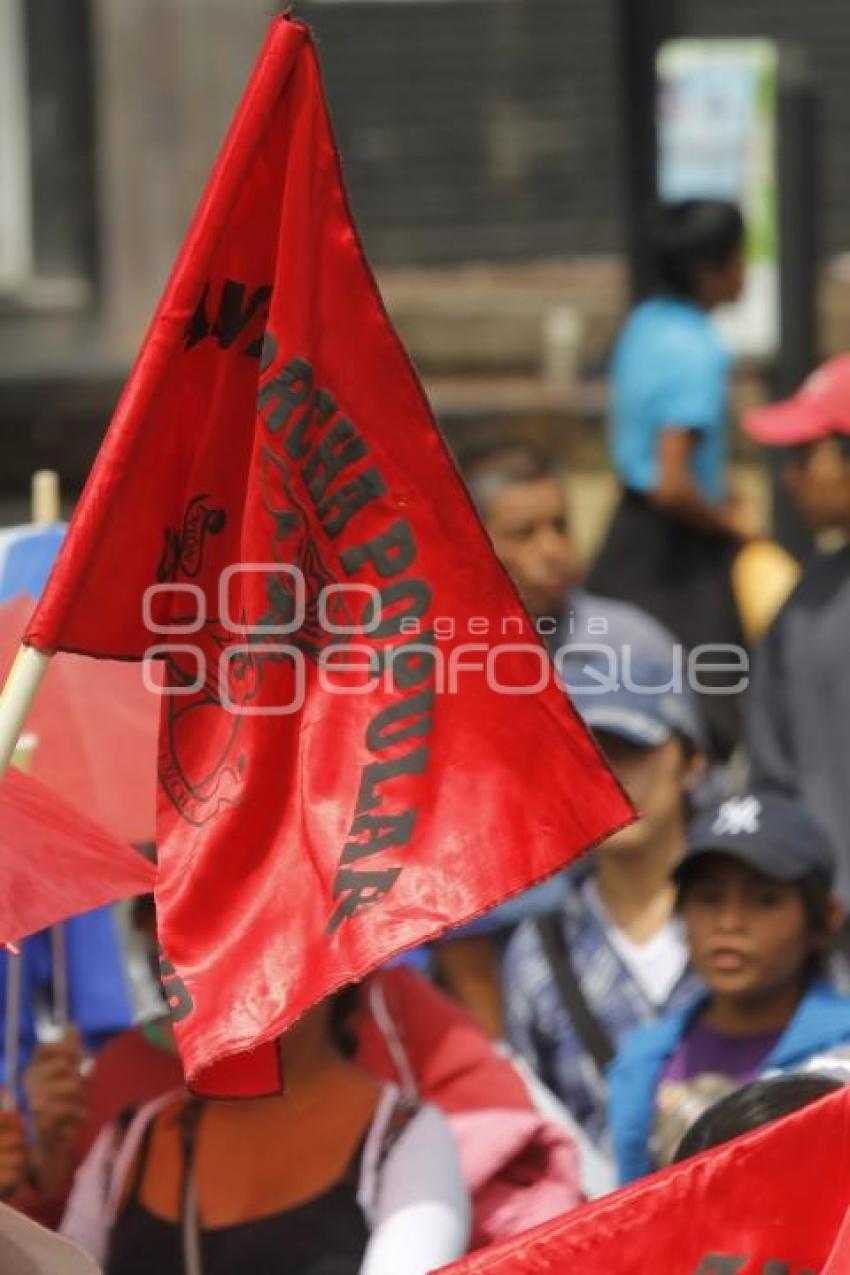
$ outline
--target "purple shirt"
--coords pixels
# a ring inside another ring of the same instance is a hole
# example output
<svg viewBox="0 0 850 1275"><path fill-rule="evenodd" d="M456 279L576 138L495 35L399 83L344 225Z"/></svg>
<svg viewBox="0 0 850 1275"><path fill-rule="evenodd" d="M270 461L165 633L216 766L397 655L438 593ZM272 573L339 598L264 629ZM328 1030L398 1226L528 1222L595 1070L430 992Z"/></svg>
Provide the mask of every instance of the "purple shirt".
<svg viewBox="0 0 850 1275"><path fill-rule="evenodd" d="M755 1035L734 1036L719 1032L697 1021L686 1034L679 1047L669 1060L662 1075L662 1084L686 1082L701 1074L710 1073L726 1076L740 1084L746 1083L756 1076L782 1035L782 1030Z"/></svg>

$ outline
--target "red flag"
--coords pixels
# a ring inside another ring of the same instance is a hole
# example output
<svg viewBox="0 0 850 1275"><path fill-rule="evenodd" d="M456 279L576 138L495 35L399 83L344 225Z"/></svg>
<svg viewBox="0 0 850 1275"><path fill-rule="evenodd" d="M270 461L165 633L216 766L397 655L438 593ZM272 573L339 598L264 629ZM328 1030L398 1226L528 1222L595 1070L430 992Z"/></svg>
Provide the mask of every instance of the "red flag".
<svg viewBox="0 0 850 1275"><path fill-rule="evenodd" d="M50 788L122 840L134 842L149 841L154 838L158 715L156 700L146 691L140 667L114 663L96 665L90 660L63 654L52 660L37 699L26 719L26 734L32 738L33 749L27 760L27 772L47 783ZM19 597L0 604L0 678L4 679L11 667L35 604L30 598Z"/></svg>
<svg viewBox="0 0 850 1275"><path fill-rule="evenodd" d="M787 1118L667 1170L499 1245L444 1268L440 1275L560 1275L564 1271L603 1272L607 1275L796 1275L816 1275L830 1256L837 1261L835 1245L850 1199L850 1091L846 1088ZM825 1269L846 1272L850 1267L835 1265Z"/></svg>
<svg viewBox="0 0 850 1275"><path fill-rule="evenodd" d="M156 869L141 854L68 805L43 784L11 766L0 781L0 874L4 883L0 899L0 943L13 942L71 916L134 895L153 890Z"/></svg>
<svg viewBox="0 0 850 1275"><path fill-rule="evenodd" d="M27 641L43 650L72 649L100 656L139 657L158 645L172 692L164 702L161 733L158 908L178 1040L188 1075L199 1086L247 1093L272 1083L239 1067L199 1079L209 1064L273 1039L312 1003L407 947L430 939L545 876L631 818L630 807L553 678L550 664L469 503L406 355L390 326L352 226L310 36L302 24L278 18L270 33L87 487Z"/></svg>

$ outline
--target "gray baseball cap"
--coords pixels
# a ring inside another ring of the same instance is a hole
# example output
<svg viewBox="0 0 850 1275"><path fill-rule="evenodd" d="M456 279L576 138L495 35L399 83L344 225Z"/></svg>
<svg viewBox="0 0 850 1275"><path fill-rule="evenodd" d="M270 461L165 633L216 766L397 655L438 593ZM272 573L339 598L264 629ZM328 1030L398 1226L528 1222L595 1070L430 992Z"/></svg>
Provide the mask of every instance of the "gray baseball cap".
<svg viewBox="0 0 850 1275"><path fill-rule="evenodd" d="M685 685L676 686L669 667L662 667L660 663L637 662L612 684L607 672L588 664L581 680L572 687L574 705L589 729L616 735L639 748L658 748L677 734L698 750L704 748L705 734L699 707L692 691Z"/></svg>

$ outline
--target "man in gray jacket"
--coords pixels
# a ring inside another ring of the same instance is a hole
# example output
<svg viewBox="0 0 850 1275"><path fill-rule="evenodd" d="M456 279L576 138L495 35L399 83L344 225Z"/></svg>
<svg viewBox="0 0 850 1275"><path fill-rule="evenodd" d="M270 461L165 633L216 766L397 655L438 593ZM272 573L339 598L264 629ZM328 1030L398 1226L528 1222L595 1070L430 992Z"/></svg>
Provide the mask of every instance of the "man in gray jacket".
<svg viewBox="0 0 850 1275"><path fill-rule="evenodd" d="M761 444L790 448L785 480L797 505L817 540L832 532L830 549L819 548L806 566L799 583L776 618L755 657L749 707L747 736L753 784L800 794L831 840L838 865L837 888L846 906L850 904L850 354L824 363L790 400L753 411L744 419L744 428Z"/></svg>

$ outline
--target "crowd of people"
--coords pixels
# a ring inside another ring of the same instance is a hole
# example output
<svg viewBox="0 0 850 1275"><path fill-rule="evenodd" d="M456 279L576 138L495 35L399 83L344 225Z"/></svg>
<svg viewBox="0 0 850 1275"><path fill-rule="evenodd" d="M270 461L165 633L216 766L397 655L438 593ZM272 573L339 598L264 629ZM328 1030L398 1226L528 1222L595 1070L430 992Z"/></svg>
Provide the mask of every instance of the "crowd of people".
<svg viewBox="0 0 850 1275"><path fill-rule="evenodd" d="M690 200L658 210L652 228L659 292L636 308L624 327L611 364L611 452L623 494L599 556L584 580L577 561L563 481L547 457L521 438L495 434L459 458L469 491L572 700L641 816L563 873L315 1008L279 1042L287 1089L285 1096L208 1104L186 1094L166 1010L111 1040L91 1060L76 1034L38 1046L25 1071L23 1113L0 1116L0 1194L14 1206L79 1242L110 1275L284 1271L306 1275L417 1275L820 1098L850 1078L850 968L842 907L850 901L850 691L844 665L850 606L850 356L825 364L788 402L752 411L743 424L760 444L786 449L785 481L816 543L797 585L759 645L748 651L732 579L735 557L755 535L727 487L728 360L708 315L741 291L745 229L736 208ZM133 926L155 969L157 927L151 898L134 903ZM725 652L697 667L687 657L700 647Z"/></svg>

